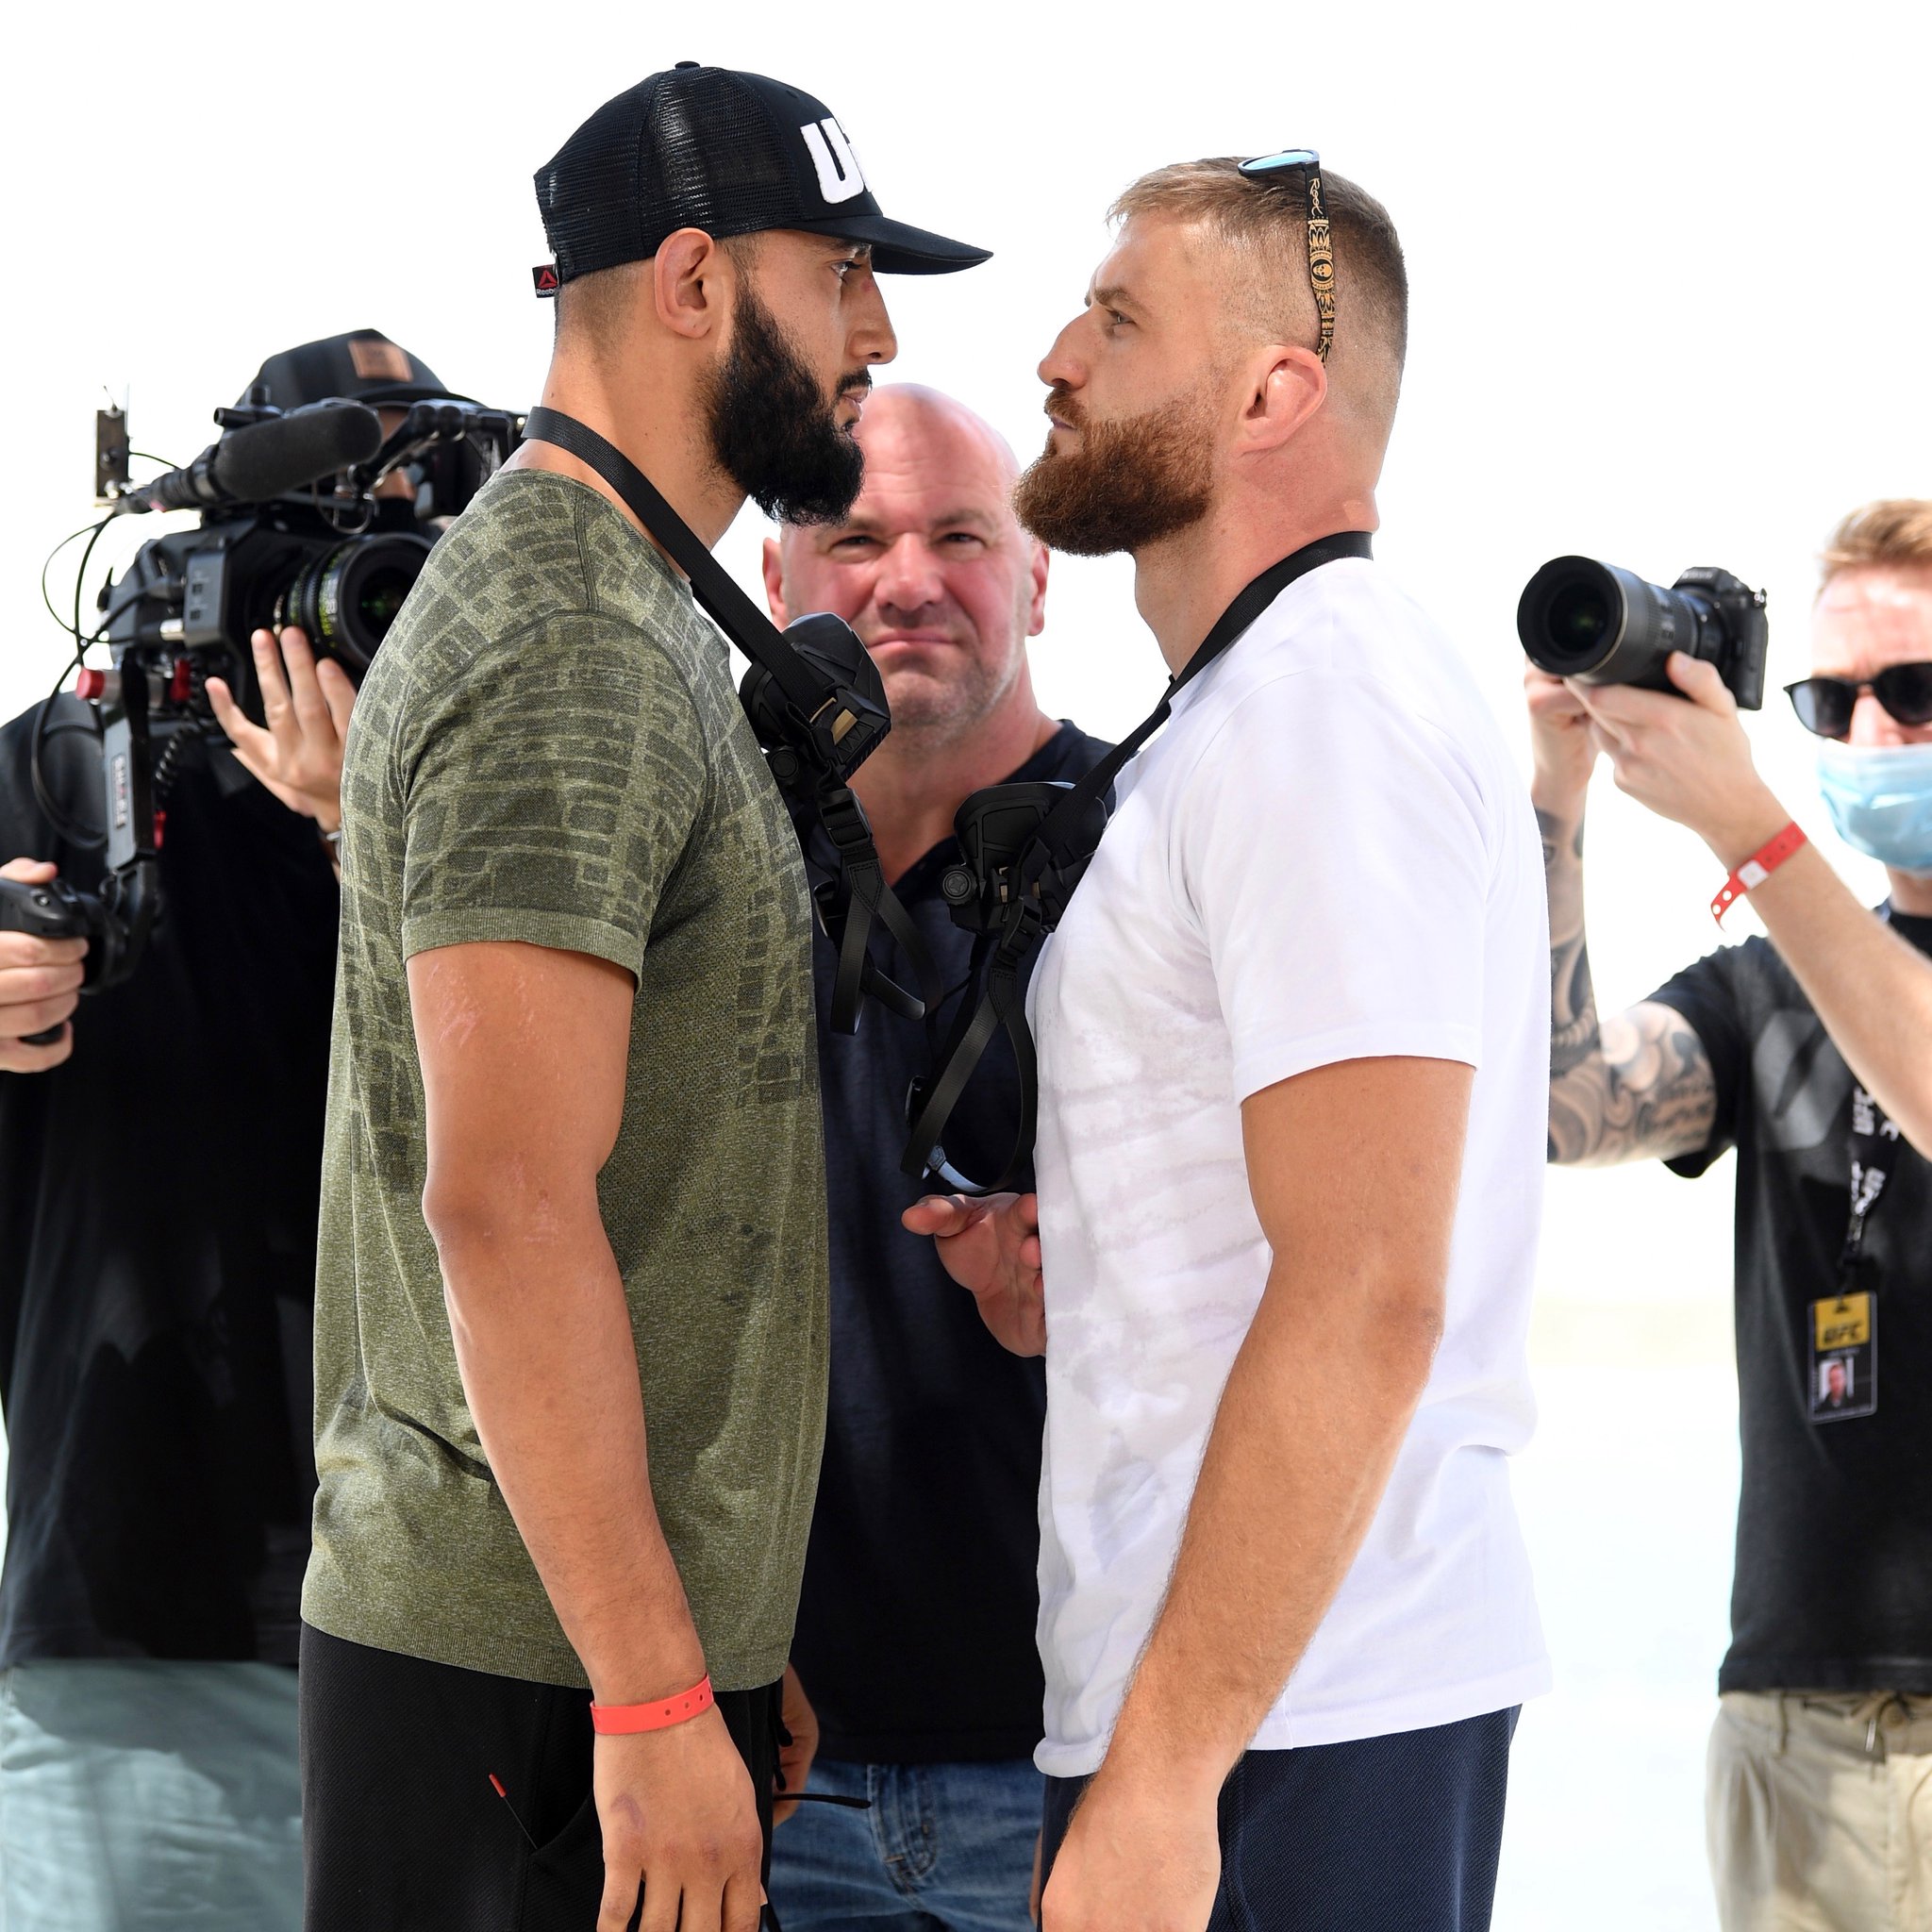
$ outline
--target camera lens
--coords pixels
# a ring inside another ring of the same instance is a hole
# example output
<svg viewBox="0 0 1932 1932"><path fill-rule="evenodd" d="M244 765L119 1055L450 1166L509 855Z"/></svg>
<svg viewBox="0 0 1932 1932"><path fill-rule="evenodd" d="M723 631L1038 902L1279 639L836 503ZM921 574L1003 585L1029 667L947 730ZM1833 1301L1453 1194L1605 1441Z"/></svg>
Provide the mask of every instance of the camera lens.
<svg viewBox="0 0 1932 1932"><path fill-rule="evenodd" d="M1547 617L1548 634L1566 657L1589 658L1601 643L1610 625L1610 612L1596 585L1581 581L1566 583L1551 600Z"/></svg>
<svg viewBox="0 0 1932 1932"><path fill-rule="evenodd" d="M400 611L429 553L429 540L410 534L375 534L354 537L309 561L295 579L279 610L277 620L301 625L319 653L335 656L356 676L365 671Z"/></svg>
<svg viewBox="0 0 1932 1932"><path fill-rule="evenodd" d="M1672 650L1699 651L1701 610L1683 591L1659 588L1627 571L1578 556L1553 559L1532 577L1519 603L1518 628L1523 646L1533 662L1550 674L1593 684L1630 684L1669 691L1665 663Z"/></svg>

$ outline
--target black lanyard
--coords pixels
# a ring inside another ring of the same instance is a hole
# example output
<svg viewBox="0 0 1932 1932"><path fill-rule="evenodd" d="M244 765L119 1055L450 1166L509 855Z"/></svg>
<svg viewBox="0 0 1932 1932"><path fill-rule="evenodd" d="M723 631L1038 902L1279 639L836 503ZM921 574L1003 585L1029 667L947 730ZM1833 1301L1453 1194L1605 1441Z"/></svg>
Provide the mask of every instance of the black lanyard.
<svg viewBox="0 0 1932 1932"><path fill-rule="evenodd" d="M1139 726L1045 810L1029 841L1008 869L1008 885L999 895L1009 908L996 933L986 933L975 944L968 986L950 1033L940 1041L936 1006L928 1008L928 1024L935 1035L931 1068L914 1083L907 1104L910 1131L900 1167L914 1179L931 1175L963 1194L996 1192L1013 1183L1033 1152L1038 1092L1035 1049L1025 1016L1022 974L1028 957L1058 924L1105 831L1114 779L1167 720L1174 695L1229 650L1292 582L1333 560L1373 556L1370 533L1346 530L1321 538L1270 566L1239 592ZM975 1181L949 1161L942 1141L948 1122L993 1036L1002 1029L1009 1041L1020 1080L1020 1113L1008 1160L994 1181ZM1038 785L986 788L960 807L960 822L1007 797L1039 793Z"/></svg>
<svg viewBox="0 0 1932 1932"><path fill-rule="evenodd" d="M1868 1223L1887 1187L1890 1170L1877 1161L1879 1158L1891 1160L1890 1147L1899 1141L1899 1130L1871 1095L1855 1079L1848 1138L1849 1183L1849 1217L1839 1263L1839 1287L1840 1298L1852 1288L1862 1256Z"/></svg>
<svg viewBox="0 0 1932 1932"><path fill-rule="evenodd" d="M1886 1188L1890 1175L1890 1167L1879 1164L1875 1157L1883 1155L1889 1162L1901 1132L1855 1075L1848 1142L1849 1188L1848 1224L1841 1247L1838 1272L1840 1301L1852 1287L1861 1258L1868 1222ZM1890 922L1890 908L1888 903L1879 915Z"/></svg>
<svg viewBox="0 0 1932 1932"><path fill-rule="evenodd" d="M1063 808L1069 822L1077 819L1084 802L1105 798L1121 772L1169 717L1174 697L1232 647L1289 586L1316 568L1344 558L1371 558L1372 539L1368 532L1347 531L1319 539L1274 564L1240 591L1178 674L1174 674L1152 713L1099 763L1076 782Z"/></svg>
<svg viewBox="0 0 1932 1932"><path fill-rule="evenodd" d="M622 451L586 425L562 412L540 407L527 412L524 437L566 450L603 478L687 576L694 598L753 664L739 693L782 792L813 811L835 853L829 877L812 889L816 916L839 953L830 1013L834 1031L855 1034L867 992L903 1017L917 1019L940 1001L942 990L923 938L886 881L864 810L845 781L891 727L880 675L861 643L842 621L824 613L802 616L781 632L732 579L650 480ZM887 977L868 950L874 924L883 925L913 969L921 989L916 998ZM758 695L761 677L769 679L778 701Z"/></svg>

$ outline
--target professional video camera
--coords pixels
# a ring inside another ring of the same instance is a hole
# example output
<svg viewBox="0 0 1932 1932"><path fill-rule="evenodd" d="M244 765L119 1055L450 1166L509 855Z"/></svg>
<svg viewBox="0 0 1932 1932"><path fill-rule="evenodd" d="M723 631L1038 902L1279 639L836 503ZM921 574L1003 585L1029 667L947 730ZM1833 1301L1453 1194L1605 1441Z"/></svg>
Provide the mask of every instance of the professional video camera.
<svg viewBox="0 0 1932 1932"><path fill-rule="evenodd" d="M225 434L190 465L137 486L130 482L125 413L116 408L96 413L95 496L109 511L92 530L77 576L75 610L94 542L116 517L155 510L199 510L199 524L152 540L98 591L99 625L87 635L74 623L75 694L90 705L101 744L104 808L100 826L77 825L44 786L41 764L53 702L42 707L32 747L34 787L43 810L77 844L105 846L105 877L98 892L0 880L0 928L89 939L85 992L117 984L132 972L158 908L158 863L169 776L188 736L219 734L205 691L209 676L222 677L254 717L262 711L248 640L258 627L295 625L358 682L420 573L441 526L510 454L522 433L522 417L450 395L376 405L339 398L280 411L258 383L242 404L213 412ZM86 648L105 639L112 669L84 666Z"/></svg>
<svg viewBox="0 0 1932 1932"><path fill-rule="evenodd" d="M1589 684L1625 684L1674 692L1665 663L1674 650L1712 662L1741 709L1761 708L1768 637L1764 594L1722 570L1706 567L1688 569L1668 591L1617 567L1574 555L1551 560L1533 575L1520 599L1517 628L1526 655L1543 672Z"/></svg>

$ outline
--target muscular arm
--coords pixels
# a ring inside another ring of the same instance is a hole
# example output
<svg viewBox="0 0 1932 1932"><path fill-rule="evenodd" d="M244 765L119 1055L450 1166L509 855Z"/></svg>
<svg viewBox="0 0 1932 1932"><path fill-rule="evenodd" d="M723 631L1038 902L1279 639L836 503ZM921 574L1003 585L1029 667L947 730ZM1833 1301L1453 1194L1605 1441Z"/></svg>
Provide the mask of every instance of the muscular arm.
<svg viewBox="0 0 1932 1932"><path fill-rule="evenodd" d="M1204 1924L1213 1897L1214 1806L1223 1781L1284 1686L1334 1597L1370 1526L1428 1376L1441 1329L1473 1071L1458 1062L1391 1058L1344 1062L1294 1077L1250 1098L1241 1108L1250 1188L1273 1257L1263 1298L1224 1387L1166 1596L1099 1771L1046 1890L1048 1932L1092 1932L1157 1922L1135 1916L1135 1892L1152 1870L1199 1918L1179 1911L1158 1924Z"/></svg>
<svg viewBox="0 0 1932 1932"><path fill-rule="evenodd" d="M1599 1165L1691 1153L1707 1143L1715 1120L1716 1086L1708 1058L1693 1027L1676 1010L1659 1002L1643 1002L1602 1023L1598 1020L1586 941L1581 851L1584 821L1580 807L1573 816L1538 808L1551 913L1552 1047L1548 1158L1558 1164Z"/></svg>
<svg viewBox="0 0 1932 1932"><path fill-rule="evenodd" d="M408 961L409 994L425 1090L428 1165L423 1210L441 1259L445 1299L463 1385L491 1468L599 1702L625 1704L681 1691L702 1675L705 1664L678 1575L658 1523L648 1478L644 1409L624 1287L599 1212L595 1181L616 1141L622 1111L634 986L625 970L589 956L516 943L479 943L425 951Z"/></svg>
<svg viewBox="0 0 1932 1932"><path fill-rule="evenodd" d="M651 1496L640 1374L623 1281L603 1225L595 1185L621 1127L633 991L626 971L588 955L496 941L431 949L408 961L408 988L425 1092L428 1159L423 1211L441 1256L445 1299L465 1392L494 1476L599 1704L652 1702L688 1689L706 1673L701 1643ZM632 1922L641 1884L648 1892L643 1923L655 1932L750 1932L758 1918L760 1840L752 1784L716 1707L666 1730L595 1739L592 1780L606 1872L596 1932L617 1932Z"/></svg>

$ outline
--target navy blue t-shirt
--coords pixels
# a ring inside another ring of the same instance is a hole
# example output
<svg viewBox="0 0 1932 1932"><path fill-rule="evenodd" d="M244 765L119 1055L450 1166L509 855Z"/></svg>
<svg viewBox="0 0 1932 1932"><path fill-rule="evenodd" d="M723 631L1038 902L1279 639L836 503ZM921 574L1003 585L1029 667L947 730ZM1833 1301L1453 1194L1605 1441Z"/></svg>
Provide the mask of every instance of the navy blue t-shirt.
<svg viewBox="0 0 1932 1932"><path fill-rule="evenodd" d="M822 1724L821 1756L834 1760L909 1763L1004 1759L1029 1757L1041 1734L1042 1675L1036 1647L1039 1485L1045 1397L1042 1363L1008 1354L987 1331L971 1297L944 1274L930 1240L904 1231L902 1211L934 1189L901 1174L908 1083L927 1067L924 1031L870 1003L857 1037L832 1035L827 1022L836 955L822 933L815 953L830 1209L831 1363L826 1443L791 1657ZM997 1174L1009 1151L1018 1105L1017 1075L1003 1035L996 1037L946 1131L947 1150L969 1174ZM924 935L948 989L966 977L972 940L953 924L938 883L960 854L950 837L913 864L893 889ZM1067 724L1011 778L1071 781L1097 763L1109 748Z"/></svg>
<svg viewBox="0 0 1932 1932"><path fill-rule="evenodd" d="M1849 1205L1855 1078L1790 972L1770 942L1756 937L1690 966L1650 997L1677 1010L1695 1030L1716 1075L1716 1117L1706 1147L1667 1164L1687 1176L1701 1174L1727 1147L1737 1147L1735 1308L1741 1463L1730 1648L1720 1672L1720 1690L1932 1692L1932 1164L1902 1139L1887 1142L1888 1181L1869 1221L1857 1288L1876 1293L1876 1412L1821 1422L1812 1418L1810 1307L1835 1292ZM1893 917L1893 927L1921 951L1932 953L1932 919Z"/></svg>

